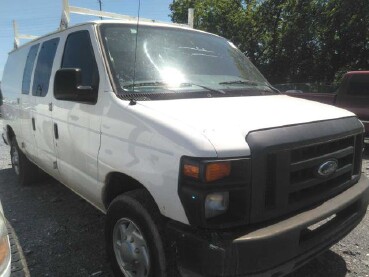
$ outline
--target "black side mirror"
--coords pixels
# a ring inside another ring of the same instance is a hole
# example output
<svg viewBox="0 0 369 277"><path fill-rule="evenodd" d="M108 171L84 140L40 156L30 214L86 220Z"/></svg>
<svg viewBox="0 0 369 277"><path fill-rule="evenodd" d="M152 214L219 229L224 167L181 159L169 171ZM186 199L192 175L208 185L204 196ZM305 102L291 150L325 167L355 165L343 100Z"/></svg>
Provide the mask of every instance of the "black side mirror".
<svg viewBox="0 0 369 277"><path fill-rule="evenodd" d="M82 73L81 69L75 68L64 68L58 70L55 75L54 86L54 97L59 100L72 101L94 104L97 100L97 94L91 86L81 86L81 73Z"/></svg>

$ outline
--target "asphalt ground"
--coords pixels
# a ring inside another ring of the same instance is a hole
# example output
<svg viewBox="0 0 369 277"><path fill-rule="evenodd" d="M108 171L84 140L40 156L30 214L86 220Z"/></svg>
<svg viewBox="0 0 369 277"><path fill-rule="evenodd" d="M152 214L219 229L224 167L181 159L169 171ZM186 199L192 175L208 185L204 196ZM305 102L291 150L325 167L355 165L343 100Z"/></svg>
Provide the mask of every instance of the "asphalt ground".
<svg viewBox="0 0 369 277"><path fill-rule="evenodd" d="M17 179L11 168L10 161L9 148L0 140L0 196L6 217L13 228L23 249L24 256L31 276L111 276L110 270L105 253L104 228L104 215L61 184L51 178L37 184L22 187L17 183ZM307 264L288 277L336 277L351 276L360 277L369 276L369 212L358 227L345 238L329 250ZM369 150L364 153L363 170L369 177ZM2 122L0 118L0 132L2 129Z"/></svg>

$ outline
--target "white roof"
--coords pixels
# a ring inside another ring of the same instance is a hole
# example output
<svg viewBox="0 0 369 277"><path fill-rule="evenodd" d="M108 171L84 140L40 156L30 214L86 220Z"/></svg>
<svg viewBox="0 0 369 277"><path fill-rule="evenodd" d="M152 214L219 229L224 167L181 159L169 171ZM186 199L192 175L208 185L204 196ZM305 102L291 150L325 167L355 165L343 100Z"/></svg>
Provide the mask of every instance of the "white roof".
<svg viewBox="0 0 369 277"><path fill-rule="evenodd" d="M139 25L148 26L158 26L169 27L180 28L189 29L193 30L188 25L168 22L156 21L155 20L149 21L148 20L142 21L144 20L138 22ZM86 24L91 23L96 24L110 23L127 24L137 24L137 20L132 20L112 19L104 19L102 20L97 20L89 21L83 24ZM70 27L73 27L77 25L74 25Z"/></svg>
<svg viewBox="0 0 369 277"><path fill-rule="evenodd" d="M216 36L218 36L217 35L203 31L190 28L188 25L182 24L160 22L152 21L140 21L138 22L134 20L107 19L109 20L102 19L104 20L94 20L76 24L62 30L57 30L53 32L49 33L46 34L26 43L20 46L16 49L13 49L10 53L27 45L36 41L52 35L66 31L80 26L89 25L113 24L132 24L140 26L152 26L172 28L182 29L189 30L196 32L204 33L209 34Z"/></svg>

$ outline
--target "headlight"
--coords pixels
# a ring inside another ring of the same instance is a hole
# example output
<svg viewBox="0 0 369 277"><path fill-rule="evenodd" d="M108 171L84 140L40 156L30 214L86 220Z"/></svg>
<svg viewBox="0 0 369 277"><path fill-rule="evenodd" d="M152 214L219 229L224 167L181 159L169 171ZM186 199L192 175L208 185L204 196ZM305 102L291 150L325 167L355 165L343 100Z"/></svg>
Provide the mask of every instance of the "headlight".
<svg viewBox="0 0 369 277"><path fill-rule="evenodd" d="M224 159L210 159L183 157L181 162L179 184L179 196L184 207L191 225L209 228L219 228L237 225L243 225L247 222L248 218L250 191L250 159L246 158Z"/></svg>
<svg viewBox="0 0 369 277"><path fill-rule="evenodd" d="M212 193L207 195L205 201L205 216L206 218L210 218L223 214L228 210L229 202L229 192L218 192L216 193Z"/></svg>
<svg viewBox="0 0 369 277"><path fill-rule="evenodd" d="M0 274L3 273L7 266L10 260L10 252L11 254L8 236L8 233L4 216L0 213Z"/></svg>

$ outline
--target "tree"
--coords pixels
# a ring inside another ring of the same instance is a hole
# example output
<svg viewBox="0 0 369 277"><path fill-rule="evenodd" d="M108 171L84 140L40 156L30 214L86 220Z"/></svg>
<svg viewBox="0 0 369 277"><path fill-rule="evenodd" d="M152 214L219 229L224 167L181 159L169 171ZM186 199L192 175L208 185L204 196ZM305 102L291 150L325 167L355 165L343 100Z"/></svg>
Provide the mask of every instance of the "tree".
<svg viewBox="0 0 369 277"><path fill-rule="evenodd" d="M190 0L176 0L170 5L172 21L182 23L187 23L187 12L190 7L195 8L195 28L218 34L234 42L261 70L271 82L331 82L339 77L343 71L357 69L369 68L369 1L365 0L235 0L204 0L200 1Z"/></svg>
<svg viewBox="0 0 369 277"><path fill-rule="evenodd" d="M323 12L322 21L323 28L320 33L320 40L322 43L322 49L320 57L323 62L320 67L329 69L327 78L331 80L340 78L345 71L350 70L368 69L369 65L369 34L368 30L369 26L369 1L363 0L350 1L348 0L332 0L328 1L324 1L322 7Z"/></svg>
<svg viewBox="0 0 369 277"><path fill-rule="evenodd" d="M171 15L172 21L179 23L187 23L188 9L192 7L196 10L194 26L195 28L218 34L232 40L236 45L240 40L241 29L251 27L245 20L245 13L248 11L249 5L256 1L245 1L235 0L231 1L227 0L204 0L200 1L190 0L179 0L173 2L170 6L172 13Z"/></svg>

